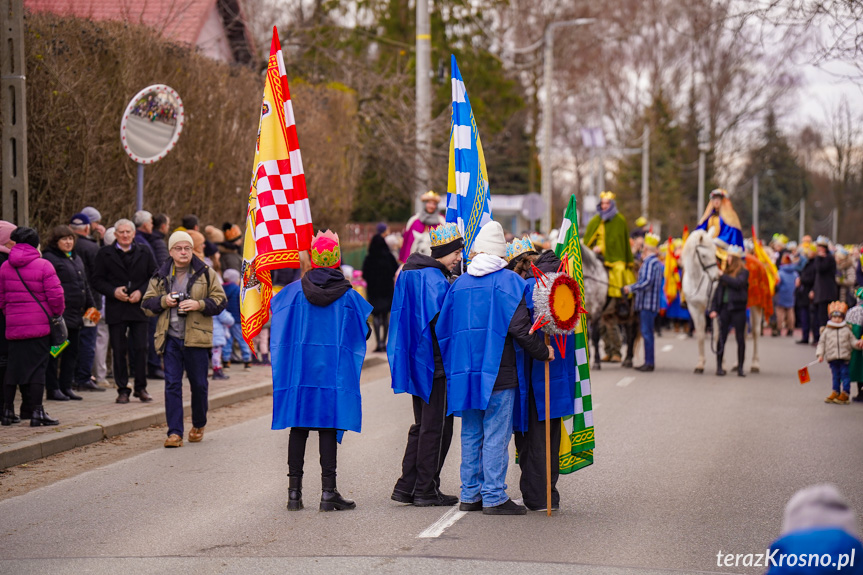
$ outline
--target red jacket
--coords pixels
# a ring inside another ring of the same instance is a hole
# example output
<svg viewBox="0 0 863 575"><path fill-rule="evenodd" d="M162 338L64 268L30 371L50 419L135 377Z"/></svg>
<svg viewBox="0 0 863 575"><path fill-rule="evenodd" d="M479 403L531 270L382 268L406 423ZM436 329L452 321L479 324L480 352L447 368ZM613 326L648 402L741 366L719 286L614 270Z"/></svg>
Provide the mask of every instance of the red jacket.
<svg viewBox="0 0 863 575"><path fill-rule="evenodd" d="M11 250L8 260L0 266L0 308L6 317L6 338L10 340L20 340L47 336L50 332L49 322L45 313L27 289L28 286L50 315L61 315L64 310L64 293L54 267L46 260L42 259L37 249L27 244L17 244ZM26 283L27 287L21 282L22 277Z"/></svg>

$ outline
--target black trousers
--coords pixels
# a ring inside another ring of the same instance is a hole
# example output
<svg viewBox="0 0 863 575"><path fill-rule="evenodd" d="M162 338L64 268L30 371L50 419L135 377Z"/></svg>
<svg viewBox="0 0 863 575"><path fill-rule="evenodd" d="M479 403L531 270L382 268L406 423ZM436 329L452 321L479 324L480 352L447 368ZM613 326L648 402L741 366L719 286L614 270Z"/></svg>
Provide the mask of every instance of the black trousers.
<svg viewBox="0 0 863 575"><path fill-rule="evenodd" d="M80 329L68 329L68 338L69 344L56 358L50 357L48 368L46 375L46 389L50 391L55 390L71 390L73 383L79 354L80 344Z"/></svg>
<svg viewBox="0 0 863 575"><path fill-rule="evenodd" d="M738 368L742 369L744 364L745 354L746 314L745 310L733 310L722 309L719 314L720 326L720 331L719 338L717 342L717 366L721 369L724 355L725 346L730 330L734 328L737 344Z"/></svg>
<svg viewBox="0 0 863 575"><path fill-rule="evenodd" d="M288 456L289 476L294 477L302 477L303 475L306 444L309 436L310 428L293 427L290 431ZM333 429L317 429L319 436L319 445L321 472L322 478L335 478L337 463L337 431Z"/></svg>
<svg viewBox="0 0 863 575"><path fill-rule="evenodd" d="M128 386L129 380L128 361L133 362L134 372L134 390L138 392L146 389L147 382L146 377L147 355L147 332L148 324L145 320L140 322L123 322L109 325L109 337L113 355L113 370L114 380L117 385L119 394L129 395L130 391Z"/></svg>
<svg viewBox="0 0 863 575"><path fill-rule="evenodd" d="M453 432L453 416L447 416L446 383L445 377L434 378L428 404L418 397L413 396L413 407L415 422L409 429L407 444L402 464L402 473L393 490L409 496L429 498L437 496L440 486L440 474L451 443Z"/></svg>
<svg viewBox="0 0 863 575"><path fill-rule="evenodd" d="M828 320L828 307L830 302L814 303L811 308L814 310L814 318L810 318L810 322L812 325L813 340L817 343L820 338L820 329L825 326Z"/></svg>
<svg viewBox="0 0 863 575"><path fill-rule="evenodd" d="M528 400L528 428L526 432L514 432L515 443L518 454L518 462L521 470L520 487L525 505L532 510L545 509L547 504L546 494L545 421L539 421L535 398L531 389ZM559 452L561 437L561 418L552 418L550 422L551 456L551 471L552 507L558 507L560 502L560 495L556 487L559 476Z"/></svg>

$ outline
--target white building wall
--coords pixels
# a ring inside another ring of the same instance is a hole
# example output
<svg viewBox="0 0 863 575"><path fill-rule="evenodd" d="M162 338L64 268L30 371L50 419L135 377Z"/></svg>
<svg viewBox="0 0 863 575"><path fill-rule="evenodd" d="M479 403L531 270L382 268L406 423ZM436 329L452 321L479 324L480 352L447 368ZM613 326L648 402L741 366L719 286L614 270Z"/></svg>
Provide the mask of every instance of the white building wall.
<svg viewBox="0 0 863 575"><path fill-rule="evenodd" d="M233 62L233 56L227 36L225 32L224 25L215 2L214 2L210 10L205 23L197 40L196 44L200 51L206 56L212 59L229 63Z"/></svg>

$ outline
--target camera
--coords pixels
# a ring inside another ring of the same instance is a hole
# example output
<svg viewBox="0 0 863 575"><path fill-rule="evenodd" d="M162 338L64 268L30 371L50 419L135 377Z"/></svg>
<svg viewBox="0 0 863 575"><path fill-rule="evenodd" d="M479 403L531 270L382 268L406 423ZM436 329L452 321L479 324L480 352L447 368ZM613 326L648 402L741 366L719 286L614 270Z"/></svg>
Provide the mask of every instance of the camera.
<svg viewBox="0 0 863 575"><path fill-rule="evenodd" d="M175 302L179 305L179 303L187 299L188 299L188 295L182 292L171 292L168 296ZM177 315L181 317L185 317L189 313L183 310L179 309L177 311Z"/></svg>

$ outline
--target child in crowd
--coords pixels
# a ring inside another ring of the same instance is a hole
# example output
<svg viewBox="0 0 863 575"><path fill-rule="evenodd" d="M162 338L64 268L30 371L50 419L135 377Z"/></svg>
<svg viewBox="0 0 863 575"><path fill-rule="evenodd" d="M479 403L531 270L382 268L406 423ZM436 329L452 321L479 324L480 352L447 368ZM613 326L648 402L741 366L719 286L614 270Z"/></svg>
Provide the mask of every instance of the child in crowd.
<svg viewBox="0 0 863 575"><path fill-rule="evenodd" d="M231 378L224 373L222 363L222 349L228 341L226 335L232 326L236 323L228 309L224 309L219 315L213 317L213 335L212 364L213 374L212 379L217 380L226 380Z"/></svg>
<svg viewBox="0 0 863 575"><path fill-rule="evenodd" d="M241 353L241 357L246 369L251 369L251 350L242 335L240 303L240 291L241 273L233 269L226 269L223 274L223 279L224 283L223 287L227 297L227 309L233 317L235 322L230 328L230 337L226 343L222 350L222 359L224 367L230 367L230 363L233 344L233 340L237 342Z"/></svg>
<svg viewBox="0 0 863 575"><path fill-rule="evenodd" d="M849 306L843 302L835 301L828 305L829 320L825 326L821 328L821 333L816 350L817 358L819 362L827 360L831 368L833 383L833 392L825 399L825 403L849 404L850 378L849 365L853 350L863 348L863 340L856 340L851 328L845 320L845 316Z"/></svg>

